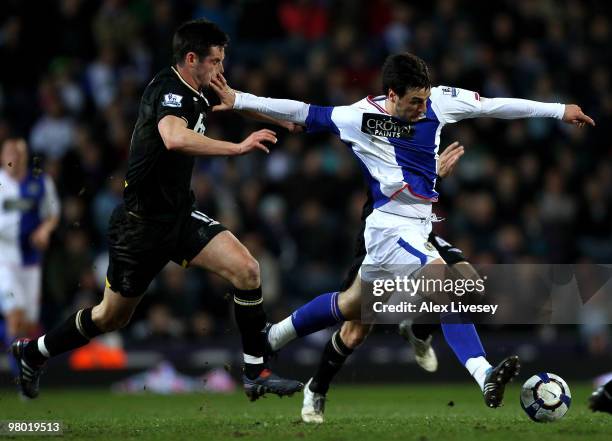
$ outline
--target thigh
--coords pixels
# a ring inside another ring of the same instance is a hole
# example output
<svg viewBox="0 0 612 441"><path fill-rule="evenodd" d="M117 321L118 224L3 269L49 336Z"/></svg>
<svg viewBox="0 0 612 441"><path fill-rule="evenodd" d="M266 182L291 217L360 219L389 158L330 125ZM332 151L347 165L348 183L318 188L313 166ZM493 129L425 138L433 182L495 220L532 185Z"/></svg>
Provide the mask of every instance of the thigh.
<svg viewBox="0 0 612 441"><path fill-rule="evenodd" d="M138 297L144 293L153 279L170 260L170 255L164 242L173 233L173 224L154 222L146 222L129 215L122 207L118 207L112 214L109 224L109 264L107 272L107 284L112 291L119 293L124 297Z"/></svg>
<svg viewBox="0 0 612 441"><path fill-rule="evenodd" d="M225 230L218 234L205 246L201 250L189 263L189 265L199 267L213 272L230 281L237 268L241 268L254 259L253 258L247 248L229 231Z"/></svg>
<svg viewBox="0 0 612 441"><path fill-rule="evenodd" d="M200 259L195 258L205 249L212 249L209 245L219 234L228 231L223 225L201 212L196 210L191 212L183 219L179 230L175 248L172 253L171 260L184 267L191 265L200 266Z"/></svg>
<svg viewBox="0 0 612 441"><path fill-rule="evenodd" d="M444 260L447 264L452 265L463 262L467 260L463 254L462 250L456 247L441 237L432 232L429 235L428 240L436 249L440 255Z"/></svg>

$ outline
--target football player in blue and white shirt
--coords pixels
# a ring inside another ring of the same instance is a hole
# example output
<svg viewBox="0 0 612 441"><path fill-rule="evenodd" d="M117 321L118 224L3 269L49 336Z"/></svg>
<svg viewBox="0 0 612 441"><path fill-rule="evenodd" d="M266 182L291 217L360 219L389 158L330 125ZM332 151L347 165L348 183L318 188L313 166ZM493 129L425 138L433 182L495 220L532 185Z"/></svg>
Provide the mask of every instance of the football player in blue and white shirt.
<svg viewBox="0 0 612 441"><path fill-rule="evenodd" d="M9 139L3 142L0 163L0 307L6 321L6 344L16 338L28 336L36 331L39 320L41 297L41 266L42 254L47 247L52 233L59 221L60 205L54 184L51 178L43 173L29 169L27 146L23 139Z"/></svg>
<svg viewBox="0 0 612 441"><path fill-rule="evenodd" d="M431 86L427 65L413 54L403 53L390 56L383 66L383 96L367 96L353 105L330 107L313 105L291 100L264 98L231 90L221 75L212 81L212 86L223 100L217 110L233 109L254 111L305 126L308 132L325 131L334 133L349 146L361 165L374 199L374 210L367 219L364 236L367 252L362 269L417 265L425 268L444 263L436 249L426 244L433 220L432 205L439 198L435 188L437 173L436 168L441 129L445 126L468 118L489 117L508 119L539 117L555 118L581 127L595 122L577 106L507 98L483 98L476 92L453 87ZM362 271L350 288L342 292L324 294L298 309L289 317L269 329L268 336L272 349L278 349L289 341L343 321L361 319L361 279L368 280ZM502 402L505 385L518 371L518 358L514 356L506 359L495 368L489 364L473 324L458 324L442 323L445 338L459 359L483 390L488 407L498 407ZM336 343L336 350L342 356L345 349Z"/></svg>

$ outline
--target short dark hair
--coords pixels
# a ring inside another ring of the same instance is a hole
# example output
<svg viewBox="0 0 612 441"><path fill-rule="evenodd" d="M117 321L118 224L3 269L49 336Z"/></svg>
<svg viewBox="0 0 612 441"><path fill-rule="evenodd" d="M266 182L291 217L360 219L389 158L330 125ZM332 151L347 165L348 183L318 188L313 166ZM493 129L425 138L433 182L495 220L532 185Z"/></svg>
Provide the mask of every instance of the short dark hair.
<svg viewBox="0 0 612 441"><path fill-rule="evenodd" d="M382 70L382 81L384 94L387 95L391 89L401 97L404 96L408 89L414 88L419 89L427 89L431 88L431 81L426 63L420 58L410 53L405 52L397 54L391 55L385 60Z"/></svg>
<svg viewBox="0 0 612 441"><path fill-rule="evenodd" d="M175 64L182 64L187 53L192 52L196 53L200 57L206 57L209 53L210 47L215 46L225 47L229 42L229 36L224 32L214 23L205 19L199 19L186 22L180 25L173 37L173 59Z"/></svg>

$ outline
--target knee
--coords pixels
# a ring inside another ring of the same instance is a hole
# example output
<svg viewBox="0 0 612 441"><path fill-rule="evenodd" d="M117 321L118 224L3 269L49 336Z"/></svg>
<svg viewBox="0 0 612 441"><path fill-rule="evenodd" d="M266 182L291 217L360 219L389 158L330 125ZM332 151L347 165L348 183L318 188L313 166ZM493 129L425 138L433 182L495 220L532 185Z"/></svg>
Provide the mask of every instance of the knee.
<svg viewBox="0 0 612 441"><path fill-rule="evenodd" d="M371 325L358 324L346 322L341 331L341 337L344 344L349 348L354 349L363 343L363 342L367 337L371 329Z"/></svg>
<svg viewBox="0 0 612 441"><path fill-rule="evenodd" d="M242 290L250 290L257 289L260 285L260 270L258 262L252 257L250 256L244 259L243 263L237 268L233 276L232 282L235 287Z"/></svg>
<svg viewBox="0 0 612 441"><path fill-rule="evenodd" d="M105 308L101 305L97 305L92 312L92 319L94 323L99 329L101 331L105 333L117 330L127 326L131 318L131 313L127 313L119 311L115 311Z"/></svg>
<svg viewBox="0 0 612 441"><path fill-rule="evenodd" d="M345 320L349 321L352 320L357 320L361 318L361 307L360 298L349 291L344 291L339 294L338 299L338 306Z"/></svg>

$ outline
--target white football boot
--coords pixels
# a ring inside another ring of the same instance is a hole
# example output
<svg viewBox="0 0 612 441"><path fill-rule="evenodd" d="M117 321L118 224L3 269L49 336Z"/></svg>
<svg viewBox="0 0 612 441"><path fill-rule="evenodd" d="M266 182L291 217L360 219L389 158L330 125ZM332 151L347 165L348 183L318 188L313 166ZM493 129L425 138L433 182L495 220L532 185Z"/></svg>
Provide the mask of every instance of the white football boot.
<svg viewBox="0 0 612 441"><path fill-rule="evenodd" d="M311 423L320 424L324 422L324 412L326 397L325 395L313 392L309 389L313 379L311 378L304 387L303 391L304 395L303 405L301 413L302 420L306 423Z"/></svg>
<svg viewBox="0 0 612 441"><path fill-rule="evenodd" d="M431 345L432 338L431 334L426 340L421 340L414 335L411 328L412 324L412 320L404 320L398 325L399 333L404 339L410 343L414 351L416 362L420 367L429 372L435 372L438 367L438 362L436 354Z"/></svg>

